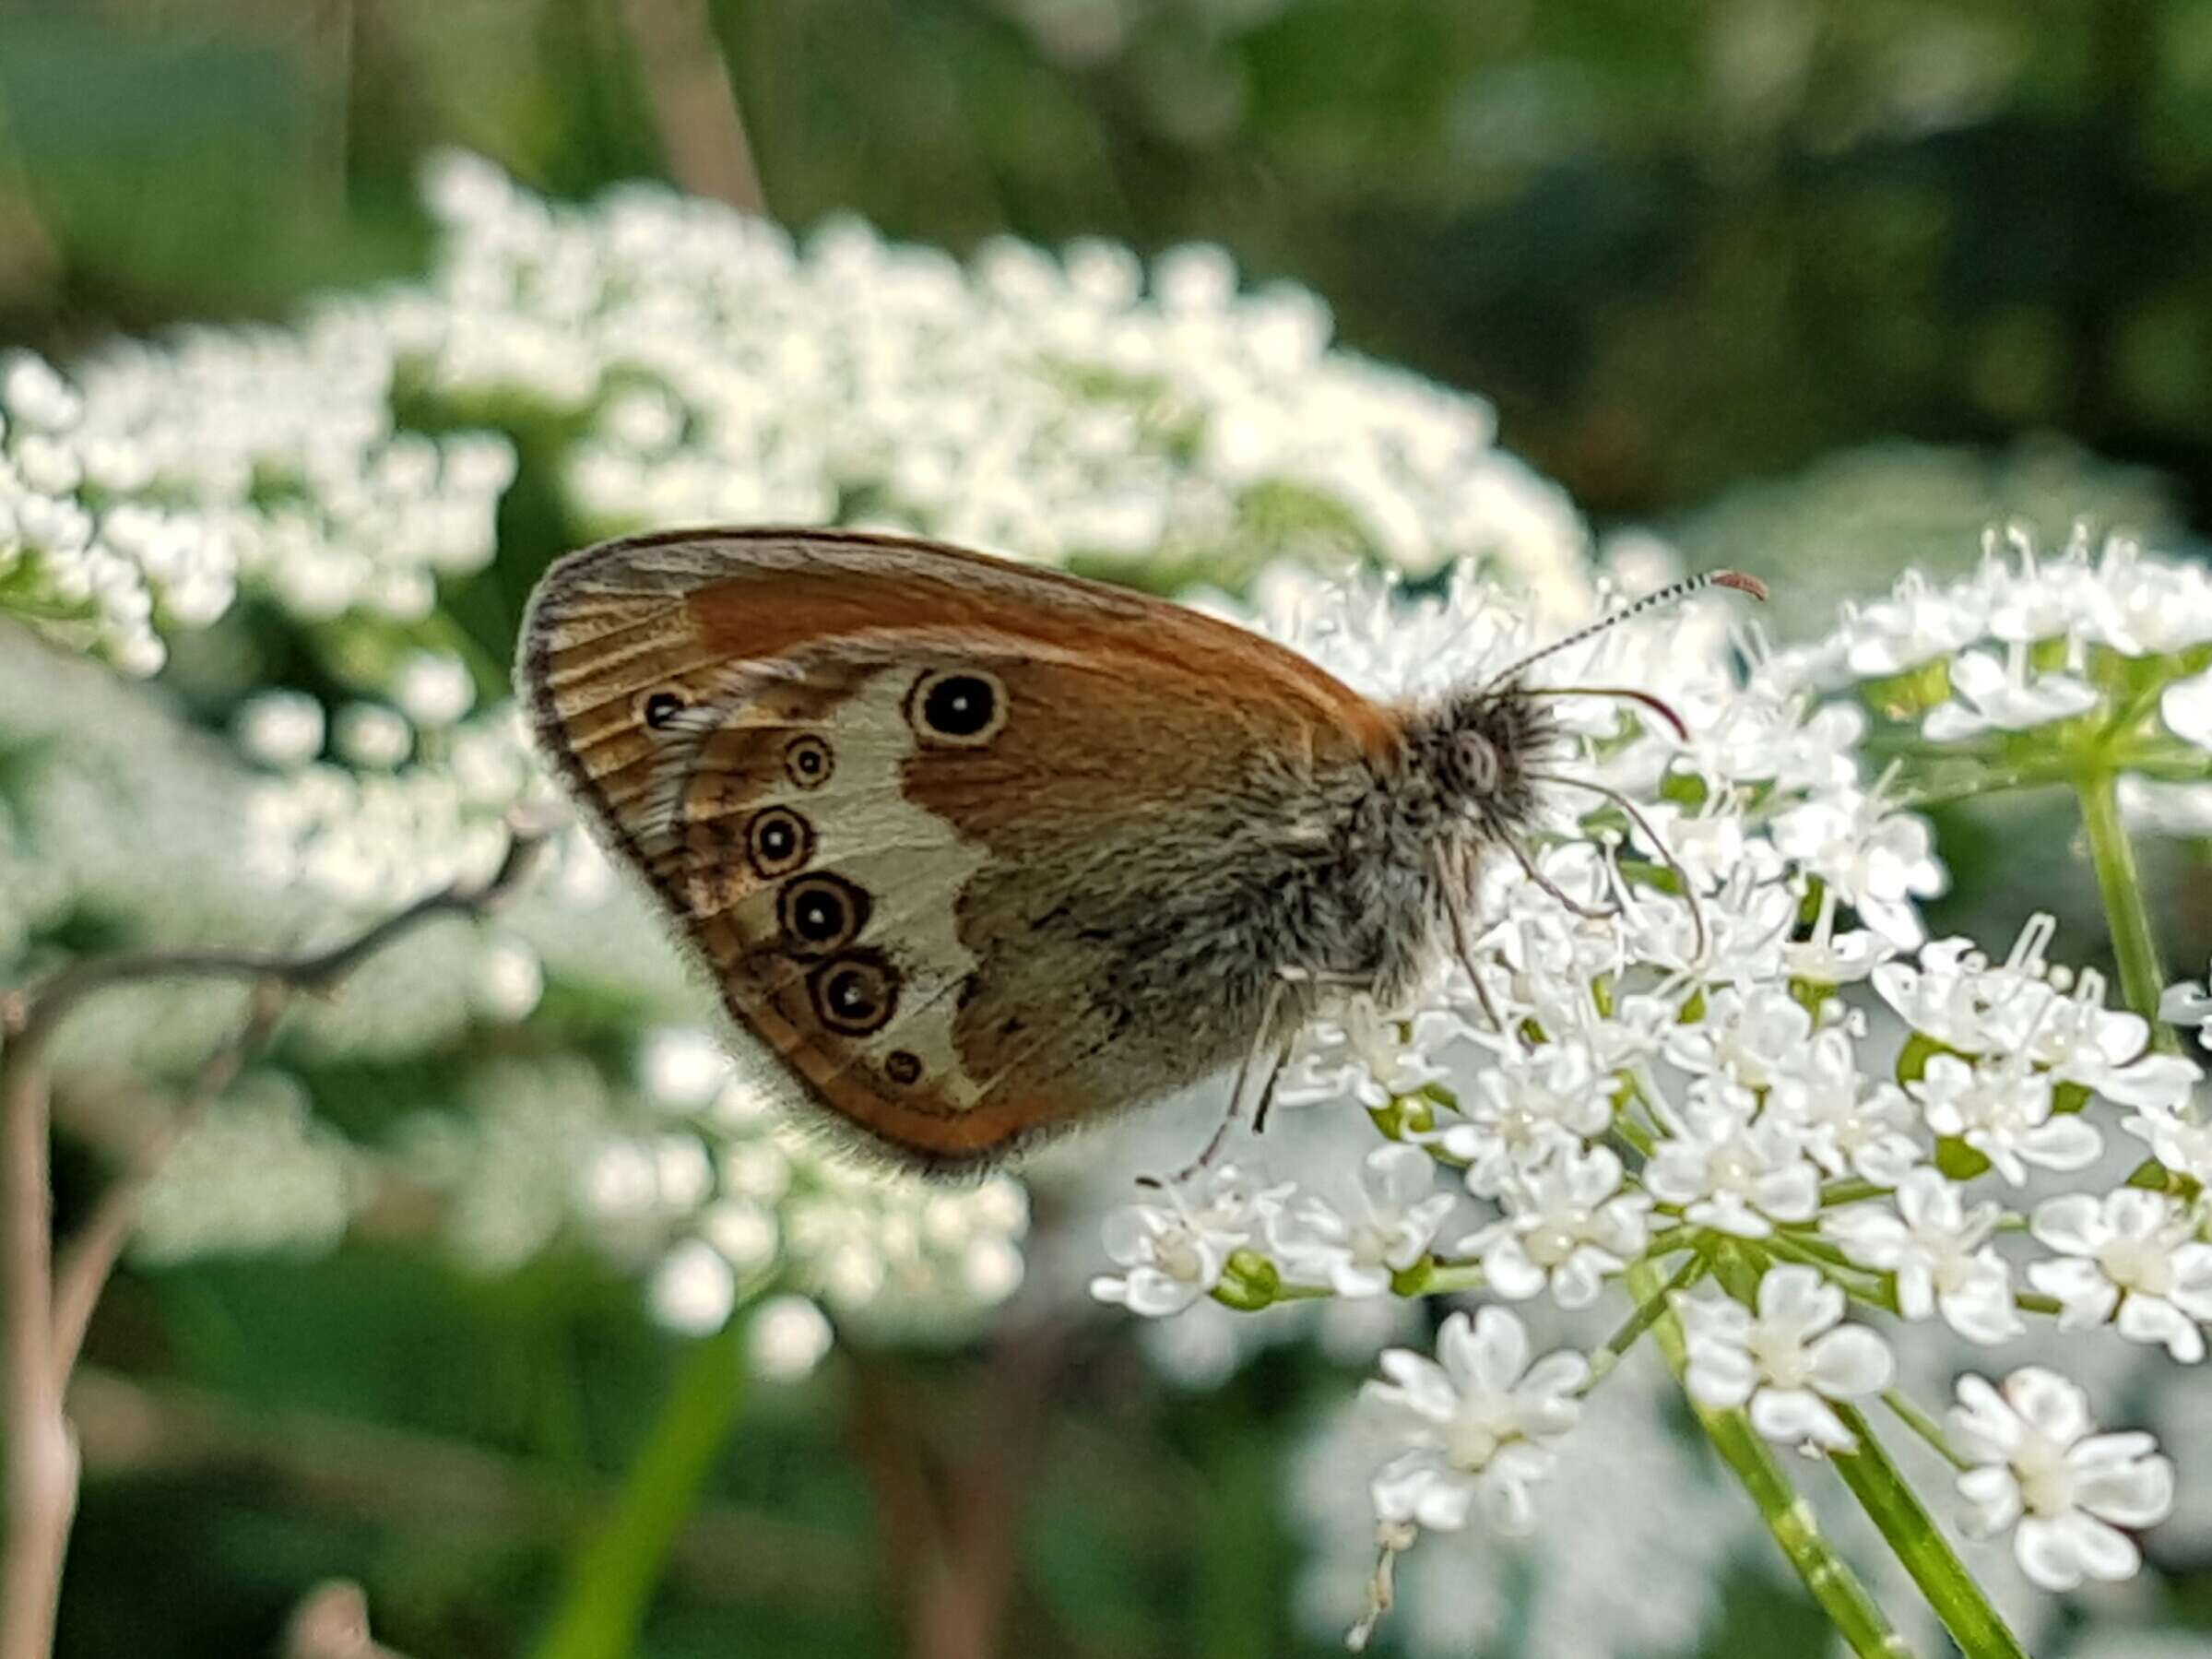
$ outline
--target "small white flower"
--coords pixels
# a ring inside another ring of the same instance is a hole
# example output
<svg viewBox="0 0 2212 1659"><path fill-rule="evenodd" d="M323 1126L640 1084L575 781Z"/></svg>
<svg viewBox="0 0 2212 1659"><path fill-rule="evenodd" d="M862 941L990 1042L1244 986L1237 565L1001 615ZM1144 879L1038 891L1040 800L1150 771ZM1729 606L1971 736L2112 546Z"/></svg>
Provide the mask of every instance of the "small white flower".
<svg viewBox="0 0 2212 1659"><path fill-rule="evenodd" d="M2053 673L2029 679L2029 654L2024 644L2009 647L2005 662L1984 651L1967 651L1954 659L1949 671L1953 700L1929 712L1922 724L1922 732L1931 742L1952 742L1992 730L2020 731L2074 717L2095 706L2100 694L2084 681L2071 675Z"/></svg>
<svg viewBox="0 0 2212 1659"><path fill-rule="evenodd" d="M1473 1318L1455 1310L1438 1331L1437 1361L1404 1348L1386 1350L1378 1362L1389 1381L1366 1383L1364 1397L1389 1411L1411 1445L1376 1474L1371 1494L1378 1519L1447 1531L1460 1529L1478 1502L1493 1524L1507 1532L1524 1531L1533 1519L1529 1487L1548 1473L1556 1456L1548 1444L1572 1428L1581 1411L1575 1394L1588 1377L1588 1363L1579 1353L1555 1352L1530 1366L1528 1336L1520 1321L1503 1308L1485 1307Z"/></svg>
<svg viewBox="0 0 2212 1659"><path fill-rule="evenodd" d="M1757 1316L1732 1299L1681 1297L1674 1299L1688 1342L1687 1390L1699 1404L1716 1410L1747 1406L1752 1424L1764 1436L1780 1443L1850 1452L1856 1442L1828 1403L1868 1397L1887 1387L1895 1370L1892 1354L1879 1336L1863 1326L1841 1324L1846 1306L1843 1292L1809 1267L1792 1264L1769 1268L1758 1285Z"/></svg>
<svg viewBox="0 0 2212 1659"><path fill-rule="evenodd" d="M1291 1188L1264 1186L1257 1173L1229 1164L1212 1172L1194 1203L1177 1192L1168 1204L1130 1204L1111 1212L1103 1224L1106 1252L1125 1272L1093 1278L1090 1294L1102 1302L1125 1306L1137 1314L1156 1318L1178 1312L1211 1292L1219 1282L1232 1252L1251 1243L1258 1230L1274 1215Z"/></svg>
<svg viewBox="0 0 2212 1659"><path fill-rule="evenodd" d="M1620 1191L1624 1172L1617 1155L1602 1146L1560 1155L1526 1175L1519 1187L1501 1195L1508 1215L1461 1242L1456 1253L1478 1255L1489 1287L1510 1300L1526 1300L1548 1287L1562 1308L1579 1309L1597 1299L1605 1275L1621 1272L1646 1246L1650 1199L1646 1194Z"/></svg>
<svg viewBox="0 0 2212 1659"><path fill-rule="evenodd" d="M2186 1105L2175 1108L2143 1108L2129 1117L2121 1127L2148 1144L2156 1158L2170 1170L2184 1175L2204 1186L2212 1188L2212 1126L2206 1123Z"/></svg>
<svg viewBox="0 0 2212 1659"><path fill-rule="evenodd" d="M1919 1321L1936 1313L1969 1341L1989 1344L2011 1339L2024 1330L2014 1305L2009 1266L1988 1241L2001 1211L1993 1202L1966 1207L1963 1189L1929 1166L1908 1171L1897 1187L1894 1208L1879 1203L1848 1206L1824 1218L1823 1230L1862 1264L1896 1274L1899 1311L1907 1320Z"/></svg>
<svg viewBox="0 0 2212 1659"><path fill-rule="evenodd" d="M1910 571L1899 579L1888 598L1846 609L1840 632L1847 643L1845 661L1852 674L1870 678L1892 675L1958 650L1982 634L1986 620L1986 599L1964 584L1949 589L1934 589L1918 571Z"/></svg>
<svg viewBox="0 0 2212 1659"><path fill-rule="evenodd" d="M2028 1044L2033 1060L2049 1069L2053 1081L2079 1084L2123 1106L2151 1108L2177 1106L2202 1078L2202 1071L2185 1058L2151 1051L2149 1022L2134 1013L2102 1007L2102 976L2087 970L2080 975L2070 996L2052 999L2035 1024Z"/></svg>
<svg viewBox="0 0 2212 1659"><path fill-rule="evenodd" d="M2200 749L2212 750L2212 669L2194 677L2173 682L2162 693L2160 707L2165 723L2176 735Z"/></svg>
<svg viewBox="0 0 2212 1659"><path fill-rule="evenodd" d="M1460 1097L1462 1119L1443 1131L1438 1141L1446 1154L1465 1162L1468 1191L1480 1197L1496 1197L1547 1157L1572 1151L1603 1132L1613 1120L1615 1079L1599 1072L1589 1048L1578 1040L1542 1045L1532 1051L1511 1050L1480 1073Z"/></svg>
<svg viewBox="0 0 2212 1659"><path fill-rule="evenodd" d="M2212 1245L2197 1240L2194 1218L2170 1197L2150 1191L2123 1187L2099 1200L2085 1193L2062 1194L2039 1206L2030 1224L2036 1239L2063 1253L2064 1259L2031 1263L2026 1271L2036 1288L2062 1301L2061 1328L2080 1328L2113 1319L2121 1334L2135 1342L2164 1345L2174 1358L2194 1364L2206 1355L2199 1321L2212 1318Z"/></svg>
<svg viewBox="0 0 2212 1659"><path fill-rule="evenodd" d="M1883 1187L1895 1187L1909 1170L1924 1161L1925 1150L1910 1132L1915 1118L1912 1102L1898 1086L1885 1082L1868 1085L1858 1071L1849 1034L1831 1026L1817 1034L1791 1073L1774 1084L1768 1108L1793 1124L1806 1152L1830 1177L1851 1173Z"/></svg>
<svg viewBox="0 0 2212 1659"><path fill-rule="evenodd" d="M2028 1166L2064 1171L2080 1169L2095 1160L2103 1147L2100 1134L2077 1114L2054 1114L2053 1090L2048 1075L2032 1071L2017 1052L2007 1058L1976 1066L1947 1053L1931 1057L1922 1079L1906 1086L1922 1106L1928 1124L1938 1135L1958 1138L1988 1158L2002 1178L2014 1186L2025 1183Z"/></svg>
<svg viewBox="0 0 2212 1659"><path fill-rule="evenodd" d="M1441 1011L1425 1010L1412 1019L1411 1041L1400 1039L1395 1022L1383 1018L1367 1000L1354 1000L1336 1020L1316 1022L1301 1037L1297 1055L1275 1088L1274 1101L1283 1107L1349 1102L1373 1112L1445 1078L1447 1072L1432 1057L1461 1030L1457 1020Z"/></svg>
<svg viewBox="0 0 2212 1659"><path fill-rule="evenodd" d="M2212 1050L2212 991L2205 981L2176 983L2166 989L2160 1001L2159 1014L2161 1019L2178 1025L2196 1025L2199 1045Z"/></svg>
<svg viewBox="0 0 2212 1659"><path fill-rule="evenodd" d="M2026 1576L2052 1592L2072 1590L2088 1579L2116 1582L2133 1577L2141 1566L2137 1546L2121 1529L2151 1526L2170 1513L2173 1497L2173 1470L2147 1432L2095 1433L2084 1392L2063 1376L2033 1366L2013 1372L2000 1392L1978 1375L1959 1378L1952 1423L1954 1443L1979 1465L1959 1475L1958 1487L1972 1507L1970 1523L1983 1536L2016 1526L2013 1552Z"/></svg>
<svg viewBox="0 0 2212 1659"><path fill-rule="evenodd" d="M1903 949L1918 946L1924 936L1913 899L1939 895L1947 884L1947 874L1934 852L1933 832L1925 819L1892 809L1875 794L1850 789L1815 798L1778 814L1771 826L1773 844L1781 854L1834 888L1841 899L1856 908L1863 924Z"/></svg>
<svg viewBox="0 0 2212 1659"><path fill-rule="evenodd" d="M1741 990L1726 987L1710 994L1702 1017L1696 1024L1680 1026L1665 1044L1666 1058L1686 1071L1700 1074L1720 1073L1747 1088L1766 1088L1795 1069L1813 1033L1813 1015L1781 986L1767 985Z"/></svg>
<svg viewBox="0 0 2212 1659"><path fill-rule="evenodd" d="M1790 977L1820 985L1855 984L1864 979L1897 953L1896 942L1864 927L1833 934L1824 913L1823 923L1811 939L1786 942L1781 946L1784 968Z"/></svg>
<svg viewBox="0 0 2212 1659"><path fill-rule="evenodd" d="M1301 1194L1272 1218L1270 1235L1284 1277L1305 1283L1328 1284L1339 1296L1378 1297L1390 1289L1393 1273L1414 1266L1428 1250L1443 1219L1456 1203L1453 1193L1436 1190L1437 1163L1416 1145L1389 1144L1371 1151L1363 1162L1361 1176L1362 1218L1350 1219L1315 1193Z"/></svg>
<svg viewBox="0 0 2212 1659"><path fill-rule="evenodd" d="M1685 1108L1666 1110L1668 1134L1658 1144L1642 1176L1647 1190L1660 1203L1680 1205L1687 1221L1745 1238L1767 1238L1776 1222L1810 1221L1819 1208L1819 1170L1810 1160L1793 1124L1772 1109L1756 1115L1755 1098L1746 1091L1714 1084L1709 1078L1692 1085Z"/></svg>

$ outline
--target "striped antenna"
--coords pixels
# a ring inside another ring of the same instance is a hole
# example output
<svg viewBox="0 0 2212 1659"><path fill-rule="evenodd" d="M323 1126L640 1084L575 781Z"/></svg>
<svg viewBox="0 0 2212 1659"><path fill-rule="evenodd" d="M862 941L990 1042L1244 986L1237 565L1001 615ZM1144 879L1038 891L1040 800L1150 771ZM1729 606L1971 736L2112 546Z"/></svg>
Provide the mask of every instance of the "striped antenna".
<svg viewBox="0 0 2212 1659"><path fill-rule="evenodd" d="M1686 579L1656 591L1603 618L1530 653L1492 676L1480 689L1485 690L1513 679L1538 661L1596 636L1638 615L1661 606L1674 603L1714 587L1732 588L1763 601L1768 597L1766 586L1756 577L1732 570L1720 570Z"/></svg>

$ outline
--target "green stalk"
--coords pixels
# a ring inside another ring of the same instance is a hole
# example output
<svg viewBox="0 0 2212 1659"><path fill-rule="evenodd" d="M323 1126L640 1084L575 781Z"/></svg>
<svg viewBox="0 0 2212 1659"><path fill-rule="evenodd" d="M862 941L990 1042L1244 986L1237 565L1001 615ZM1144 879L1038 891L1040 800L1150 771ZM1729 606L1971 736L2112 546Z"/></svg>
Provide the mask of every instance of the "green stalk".
<svg viewBox="0 0 2212 1659"><path fill-rule="evenodd" d="M1922 1591L1967 1659L2028 1659L2027 1652L1998 1614L1909 1484L1887 1457L1863 1414L1846 1403L1831 1402L1832 1408L1857 1442L1857 1451L1831 1456L1839 1474Z"/></svg>
<svg viewBox="0 0 2212 1659"><path fill-rule="evenodd" d="M1638 1340L1669 1311L1671 1297L1692 1286L1708 1269L1702 1257L1694 1256L1657 1291L1645 1298L1618 1330L1590 1358L1590 1372L1576 1394L1585 1398L1611 1371Z"/></svg>
<svg viewBox="0 0 2212 1659"><path fill-rule="evenodd" d="M2097 764L2076 773L2074 782L2117 959L2123 993L2130 1008L2150 1022L2154 1046L2171 1049L2176 1046L2172 1032L2158 1016L2167 979L2134 851L2119 811L2116 775L2108 767Z"/></svg>
<svg viewBox="0 0 2212 1659"><path fill-rule="evenodd" d="M693 1344L679 1369L672 1390L609 1512L573 1556L560 1606L535 1651L536 1659L623 1659L638 1651L638 1633L675 1539L690 1515L744 1401L748 1311L740 1307L722 1332Z"/></svg>
<svg viewBox="0 0 2212 1659"><path fill-rule="evenodd" d="M1910 1659L1910 1651L1889 1625L1877 1604L1818 1528L1809 1505L1797 1494L1777 1459L1741 1409L1714 1410L1688 1402L1717 1452L1753 1499L1780 1549L1857 1659ZM1657 1319L1652 1331L1678 1381L1687 1371L1686 1342L1677 1317L1669 1311ZM1627 1277L1630 1293L1643 1304L1663 1288L1660 1271L1647 1261L1631 1266Z"/></svg>

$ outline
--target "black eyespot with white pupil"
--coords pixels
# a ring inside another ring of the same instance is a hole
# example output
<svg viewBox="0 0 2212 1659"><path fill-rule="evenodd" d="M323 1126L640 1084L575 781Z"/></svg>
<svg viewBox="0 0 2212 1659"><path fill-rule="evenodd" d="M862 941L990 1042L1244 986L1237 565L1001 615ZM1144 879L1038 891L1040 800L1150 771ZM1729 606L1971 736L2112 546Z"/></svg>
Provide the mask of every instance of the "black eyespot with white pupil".
<svg viewBox="0 0 2212 1659"><path fill-rule="evenodd" d="M655 729L667 729L682 711L685 705L683 699L673 692L660 690L648 694L643 705L643 716L647 726Z"/></svg>
<svg viewBox="0 0 2212 1659"><path fill-rule="evenodd" d="M834 769L834 759L829 745L817 736L803 734L793 739L786 747L784 761L787 776L799 788L809 789L819 788L827 781Z"/></svg>
<svg viewBox="0 0 2212 1659"><path fill-rule="evenodd" d="M886 1073L893 1083L907 1087L919 1081L923 1069L920 1059L909 1050L900 1049L893 1051L885 1058L884 1066Z"/></svg>
<svg viewBox="0 0 2212 1659"><path fill-rule="evenodd" d="M899 986L896 972L875 954L858 954L836 958L817 970L809 984L817 1014L828 1027L846 1036L864 1036L884 1027L895 1013Z"/></svg>
<svg viewBox="0 0 2212 1659"><path fill-rule="evenodd" d="M778 895L778 917L789 949L803 955L826 954L852 942L865 926L871 904L866 891L837 875L822 871L787 883Z"/></svg>
<svg viewBox="0 0 2212 1659"><path fill-rule="evenodd" d="M979 746L996 734L1006 719L1005 691L994 676L976 670L941 670L926 674L917 682L907 701L907 719L919 736L937 744L959 747Z"/></svg>
<svg viewBox="0 0 2212 1659"><path fill-rule="evenodd" d="M813 842L811 827L802 816L785 807L769 807L754 814L747 825L747 850L751 861L758 874L772 879L802 868L811 856Z"/></svg>

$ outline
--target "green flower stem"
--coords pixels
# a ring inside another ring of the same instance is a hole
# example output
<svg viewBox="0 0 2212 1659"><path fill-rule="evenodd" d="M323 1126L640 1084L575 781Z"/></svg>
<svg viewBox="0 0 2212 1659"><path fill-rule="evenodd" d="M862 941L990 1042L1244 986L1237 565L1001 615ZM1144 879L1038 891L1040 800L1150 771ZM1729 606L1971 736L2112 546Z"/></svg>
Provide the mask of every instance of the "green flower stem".
<svg viewBox="0 0 2212 1659"><path fill-rule="evenodd" d="M686 1521L742 1406L746 1383L747 1310L740 1308L722 1332L694 1344L681 1363L672 1390L609 1514L583 1541L572 1559L559 1606L535 1651L535 1659L624 1659L638 1650L638 1633L675 1539Z"/></svg>
<svg viewBox="0 0 2212 1659"><path fill-rule="evenodd" d="M1652 1325L1668 1312L1672 1295L1690 1287L1709 1270L1703 1258L1695 1256L1658 1290L1643 1299L1619 1329L1591 1357L1589 1377L1576 1392L1578 1396L1587 1396Z"/></svg>
<svg viewBox="0 0 2212 1659"><path fill-rule="evenodd" d="M1826 1183L1821 1190L1820 1198L1823 1207L1833 1207L1889 1197L1890 1189L1859 1178L1849 1178Z"/></svg>
<svg viewBox="0 0 2212 1659"><path fill-rule="evenodd" d="M2123 993L2130 1008L2150 1022L2154 1046L2174 1049L2174 1034L2159 1017L2159 1006L2166 988L2167 978L2135 855L2119 811L2116 774L2100 764L2076 773L2074 782L2118 963Z"/></svg>
<svg viewBox="0 0 2212 1659"><path fill-rule="evenodd" d="M1893 1388L1884 1392L1881 1397L1885 1404L1919 1437L1955 1468L1963 1471L1972 1466L1951 1444L1938 1423L1900 1391Z"/></svg>
<svg viewBox="0 0 2212 1659"><path fill-rule="evenodd" d="M1713 1410L1690 1400L1691 1406L1718 1453L1754 1501L1781 1550L1857 1659L1910 1659L1910 1651L1889 1625L1881 1609L1818 1528L1809 1506L1798 1496L1773 1453L1741 1410ZM1654 1321L1653 1331L1671 1369L1680 1381L1687 1370L1686 1341L1676 1315L1668 1310ZM1640 1304L1650 1300L1663 1288L1659 1268L1640 1262L1628 1270L1628 1287Z"/></svg>
<svg viewBox="0 0 2212 1659"><path fill-rule="evenodd" d="M1831 1462L1916 1582L1967 1659L2029 1659L2025 1649L2001 1618L1919 1499L1880 1446L1863 1415L1847 1404L1834 1401L1831 1407L1858 1442L1855 1452L1833 1454Z"/></svg>

